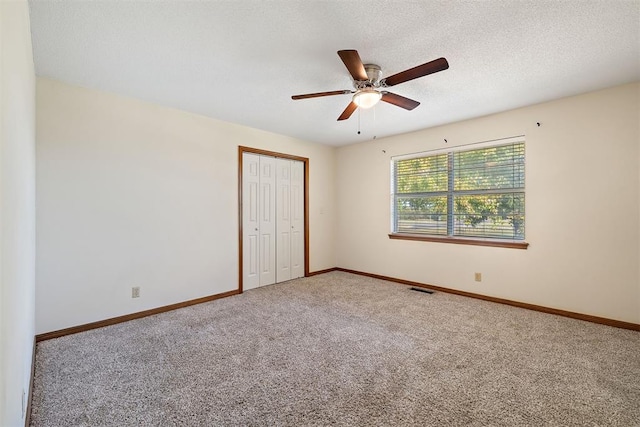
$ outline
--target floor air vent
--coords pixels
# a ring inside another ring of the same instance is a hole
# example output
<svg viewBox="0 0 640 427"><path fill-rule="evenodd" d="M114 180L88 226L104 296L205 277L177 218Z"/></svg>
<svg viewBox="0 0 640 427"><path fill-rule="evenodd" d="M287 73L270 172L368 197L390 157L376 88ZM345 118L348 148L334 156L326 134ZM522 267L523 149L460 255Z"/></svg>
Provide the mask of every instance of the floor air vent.
<svg viewBox="0 0 640 427"><path fill-rule="evenodd" d="M434 291L423 288L413 287L409 288L414 291L423 292L423 293L432 294L434 293Z"/></svg>

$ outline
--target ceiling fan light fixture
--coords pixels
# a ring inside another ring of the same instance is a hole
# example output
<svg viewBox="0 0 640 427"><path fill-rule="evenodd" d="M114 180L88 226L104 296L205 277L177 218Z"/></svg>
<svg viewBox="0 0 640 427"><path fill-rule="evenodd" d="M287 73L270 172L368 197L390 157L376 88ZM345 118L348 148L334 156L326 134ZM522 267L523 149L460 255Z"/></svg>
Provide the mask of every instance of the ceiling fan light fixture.
<svg viewBox="0 0 640 427"><path fill-rule="evenodd" d="M373 107L381 99L382 95L380 92L374 89L361 89L356 92L353 97L353 102L361 108L366 109Z"/></svg>

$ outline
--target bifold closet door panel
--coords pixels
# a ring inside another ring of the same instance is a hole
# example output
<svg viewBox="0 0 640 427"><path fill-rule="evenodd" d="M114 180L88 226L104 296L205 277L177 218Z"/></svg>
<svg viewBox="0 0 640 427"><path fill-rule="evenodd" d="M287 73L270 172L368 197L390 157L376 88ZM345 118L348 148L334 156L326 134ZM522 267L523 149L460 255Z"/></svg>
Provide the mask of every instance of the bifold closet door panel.
<svg viewBox="0 0 640 427"><path fill-rule="evenodd" d="M243 290L252 289L260 286L259 245L259 197L260 175L260 156L249 153L243 153L242 188L242 200L243 236L242 240L243 246Z"/></svg>
<svg viewBox="0 0 640 427"><path fill-rule="evenodd" d="M276 275L276 256L275 187L276 169L275 158L248 153L243 153L243 278L243 289L247 290L266 285L275 283Z"/></svg>
<svg viewBox="0 0 640 427"><path fill-rule="evenodd" d="M304 276L304 166L303 162L297 161L291 161L291 170L290 195L291 201L290 205L291 213L291 239L290 243L291 249L291 278L298 278Z"/></svg>
<svg viewBox="0 0 640 427"><path fill-rule="evenodd" d="M260 244L259 248L260 266L260 286L272 284L276 282L276 218L275 214L276 208L276 161L275 157L260 156L260 177L259 218Z"/></svg>
<svg viewBox="0 0 640 427"><path fill-rule="evenodd" d="M277 191L276 195L277 205L276 213L277 219L277 265L276 282L283 282L291 279L291 199L290 195L291 191L291 160L279 158L276 159L277 169L277 176L276 181Z"/></svg>

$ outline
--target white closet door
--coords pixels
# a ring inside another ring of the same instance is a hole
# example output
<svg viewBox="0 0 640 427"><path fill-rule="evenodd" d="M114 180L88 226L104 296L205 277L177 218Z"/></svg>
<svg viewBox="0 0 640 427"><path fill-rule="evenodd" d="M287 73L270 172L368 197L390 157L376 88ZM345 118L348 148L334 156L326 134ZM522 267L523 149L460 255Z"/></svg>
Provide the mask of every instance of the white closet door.
<svg viewBox="0 0 640 427"><path fill-rule="evenodd" d="M291 214L291 278L304 277L304 164L299 161L291 161L291 175L290 192L291 202L290 204Z"/></svg>
<svg viewBox="0 0 640 427"><path fill-rule="evenodd" d="M290 201L291 181L291 161L286 159L276 158L277 166L277 180L276 178L277 192L276 196L277 204L277 254L277 268L276 281L281 282L286 281L291 279L291 205Z"/></svg>
<svg viewBox="0 0 640 427"><path fill-rule="evenodd" d="M250 289L275 283L276 275L276 250L275 191L276 167L275 158L248 153L243 153L243 289Z"/></svg>
<svg viewBox="0 0 640 427"><path fill-rule="evenodd" d="M243 153L243 201L243 288L247 290L304 276L304 166L303 162L248 153Z"/></svg>
<svg viewBox="0 0 640 427"><path fill-rule="evenodd" d="M276 282L276 221L275 217L276 205L276 161L275 157L260 156L260 168L259 231L260 245L259 249L260 267L260 286L272 284Z"/></svg>
<svg viewBox="0 0 640 427"><path fill-rule="evenodd" d="M260 172L260 156L248 153L243 153L243 177L242 190L243 198L242 203L243 211L243 289L251 289L260 286L259 245L259 194Z"/></svg>

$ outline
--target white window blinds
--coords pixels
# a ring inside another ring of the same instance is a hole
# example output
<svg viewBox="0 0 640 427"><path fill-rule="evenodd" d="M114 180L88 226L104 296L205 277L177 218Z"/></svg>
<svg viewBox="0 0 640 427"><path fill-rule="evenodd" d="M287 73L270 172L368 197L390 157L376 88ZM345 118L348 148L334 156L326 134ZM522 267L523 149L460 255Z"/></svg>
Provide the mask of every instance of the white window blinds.
<svg viewBox="0 0 640 427"><path fill-rule="evenodd" d="M488 147L442 153L420 157L396 159L392 161L392 213L394 233L418 234L497 239L524 240L525 220L525 146L523 140L512 143Z"/></svg>

